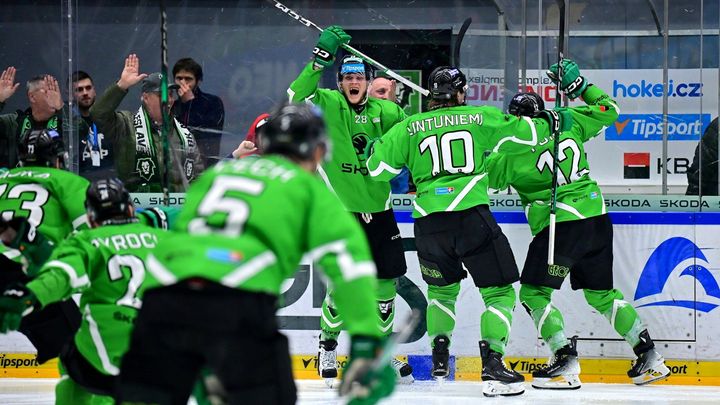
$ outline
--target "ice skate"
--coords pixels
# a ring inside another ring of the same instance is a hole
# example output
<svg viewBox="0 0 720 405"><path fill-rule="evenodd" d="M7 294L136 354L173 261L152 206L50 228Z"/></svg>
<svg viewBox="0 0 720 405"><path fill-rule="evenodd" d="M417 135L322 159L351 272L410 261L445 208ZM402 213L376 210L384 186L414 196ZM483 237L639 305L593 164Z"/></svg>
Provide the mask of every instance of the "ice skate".
<svg viewBox="0 0 720 405"><path fill-rule="evenodd" d="M667 378L670 374L669 368L665 365L663 356L654 349L654 343L650 337L648 331L645 330L640 333L640 342L633 350L639 356L627 374L632 380L635 385L644 385Z"/></svg>
<svg viewBox="0 0 720 405"><path fill-rule="evenodd" d="M433 341L434 345L432 349L432 359L433 367L431 372L434 379L441 381L445 379L449 374L449 340L447 336L443 335L440 335L435 337Z"/></svg>
<svg viewBox="0 0 720 405"><path fill-rule="evenodd" d="M577 336L570 338L570 343L556 351L553 355L548 364L532 373L533 379L531 384L534 388L541 389L578 389L582 386L579 378L580 368L576 347Z"/></svg>
<svg viewBox="0 0 720 405"><path fill-rule="evenodd" d="M337 341L332 339L321 340L319 345L318 362L318 373L325 382L328 387L333 388L337 385L338 370L337 355Z"/></svg>
<svg viewBox="0 0 720 405"><path fill-rule="evenodd" d="M480 341L480 347L482 362L482 371L481 378L483 382L483 395L488 397L501 396L512 396L524 393L524 377L520 374L512 370L507 369L500 353L491 350L487 341Z"/></svg>
<svg viewBox="0 0 720 405"><path fill-rule="evenodd" d="M397 377L397 383L402 384L410 384L414 382L414 378L412 374L412 367L407 363L403 361L394 358L391 360L391 364L396 373Z"/></svg>

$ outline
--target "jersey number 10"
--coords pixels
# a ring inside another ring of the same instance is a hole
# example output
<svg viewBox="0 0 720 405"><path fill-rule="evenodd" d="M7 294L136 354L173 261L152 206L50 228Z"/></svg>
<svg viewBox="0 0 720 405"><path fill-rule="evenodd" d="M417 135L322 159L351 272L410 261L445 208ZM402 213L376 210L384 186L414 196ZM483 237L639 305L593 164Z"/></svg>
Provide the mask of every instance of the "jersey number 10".
<svg viewBox="0 0 720 405"><path fill-rule="evenodd" d="M432 135L423 139L418 146L421 155L429 151L432 163L432 176L439 174L441 170L450 173L472 173L475 167L472 134L468 131L453 131L439 135ZM462 142L462 156L458 156L458 148L453 155L452 142Z"/></svg>

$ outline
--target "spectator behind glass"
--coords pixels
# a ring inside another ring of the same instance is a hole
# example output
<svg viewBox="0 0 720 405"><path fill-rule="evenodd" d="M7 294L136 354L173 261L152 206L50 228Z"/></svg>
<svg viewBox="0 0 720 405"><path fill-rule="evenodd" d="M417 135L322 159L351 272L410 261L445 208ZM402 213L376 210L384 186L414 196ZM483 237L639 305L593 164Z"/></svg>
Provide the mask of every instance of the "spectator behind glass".
<svg viewBox="0 0 720 405"><path fill-rule="evenodd" d="M392 101L397 103L396 86L396 81L392 79L385 76L378 75L376 78L372 80L369 90L369 96L381 99Z"/></svg>
<svg viewBox="0 0 720 405"><path fill-rule="evenodd" d="M370 97L392 101L398 103L396 91L396 81L378 72L378 76L372 80L368 92ZM415 192L416 189L410 177L410 173L407 167L403 167L400 173L394 178L390 180L391 190L393 194L402 194Z"/></svg>
<svg viewBox="0 0 720 405"><path fill-rule="evenodd" d="M97 126L90 116L90 110L96 99L96 90L92 79L88 73L80 70L73 72L71 78L74 104L72 112L76 129L71 132L78 135L78 144L79 174L92 181L117 176L114 164L114 158L110 141L105 139L105 135L99 131ZM78 160L73 159L74 163Z"/></svg>
<svg viewBox="0 0 720 405"><path fill-rule="evenodd" d="M695 151L694 157L691 165L687 172L688 184L686 195L695 195L718 196L718 118L716 117L706 129Z"/></svg>
<svg viewBox="0 0 720 405"><path fill-rule="evenodd" d="M16 167L18 163L17 149L22 135L34 129L47 129L62 132L63 110L64 105L57 80L53 76L45 75L31 78L26 84L27 96L30 106L24 110L18 110L13 113L0 115L0 168L6 167L11 168ZM0 76L0 112L4 106L4 102L12 96L20 85L15 82L16 68L11 66L5 69Z"/></svg>
<svg viewBox="0 0 720 405"><path fill-rule="evenodd" d="M179 87L178 92L179 100L175 104L173 112L178 121L189 128L195 135L201 153L204 157L208 167L216 163L219 158L221 140L224 123L224 108L222 100L217 96L201 91L199 86L203 78L203 71L201 66L191 58L182 58L175 63L172 71L175 82Z"/></svg>
<svg viewBox="0 0 720 405"><path fill-rule="evenodd" d="M134 53L127 57L119 80L105 91L90 110L92 118L115 147L117 170L120 178L130 192L160 192L163 188L163 172L168 169L168 185L170 192L184 192L189 182L195 179L204 168L204 164L193 134L170 114L171 120L167 136L171 162L166 163L163 151L163 141L161 133L163 115L160 96L162 77L160 73L145 74L140 72L140 60ZM128 111L116 111L132 86L141 83L141 104L136 112ZM168 108L172 108L178 84L168 84Z"/></svg>

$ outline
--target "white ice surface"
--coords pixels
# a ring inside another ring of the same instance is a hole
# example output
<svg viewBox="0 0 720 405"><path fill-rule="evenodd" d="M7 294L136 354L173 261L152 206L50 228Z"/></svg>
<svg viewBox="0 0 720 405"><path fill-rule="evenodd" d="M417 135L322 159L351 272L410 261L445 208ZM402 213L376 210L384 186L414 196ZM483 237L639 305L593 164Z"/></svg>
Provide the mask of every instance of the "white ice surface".
<svg viewBox="0 0 720 405"><path fill-rule="evenodd" d="M399 385L391 398L386 400L381 404L433 405L475 404L480 403L510 405L526 404L539 405L598 405L617 404L640 405L693 404L693 405L720 404L720 387L652 385L640 387L628 384L584 384L580 390L564 391L534 390L529 384L524 394L515 397L495 398L483 397L480 383L470 382L446 382L442 384L423 381L408 385ZM55 379L24 379L0 378L0 404L9 405L50 405L54 403L54 390ZM316 380L302 380L297 382L299 399L297 404L340 404L335 391L327 388L323 382Z"/></svg>

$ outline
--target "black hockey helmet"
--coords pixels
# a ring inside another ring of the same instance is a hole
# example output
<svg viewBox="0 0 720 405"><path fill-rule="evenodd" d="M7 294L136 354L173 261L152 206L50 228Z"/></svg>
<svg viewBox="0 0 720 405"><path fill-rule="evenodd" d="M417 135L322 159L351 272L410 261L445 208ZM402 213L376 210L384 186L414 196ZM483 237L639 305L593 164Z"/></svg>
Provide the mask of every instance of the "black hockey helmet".
<svg viewBox="0 0 720 405"><path fill-rule="evenodd" d="M338 86L342 79L345 74L353 73L357 73L364 74L365 78L370 82L374 77L374 69L366 62L363 59L353 55L348 55L343 58L342 62L338 68L337 77Z"/></svg>
<svg viewBox="0 0 720 405"><path fill-rule="evenodd" d="M428 79L428 86L431 98L437 100L451 100L459 92L464 92L467 87L467 83L466 76L457 67L447 66L441 66L432 71Z"/></svg>
<svg viewBox="0 0 720 405"><path fill-rule="evenodd" d="M128 210L133 204L129 193L122 182L116 178L110 178L94 181L86 192L85 208L88 216L91 221L101 224L110 223L126 223L131 222L135 219Z"/></svg>
<svg viewBox="0 0 720 405"><path fill-rule="evenodd" d="M279 106L271 112L268 122L260 128L260 149L262 153L275 154L298 157L304 160L311 159L317 145L327 145L326 128L320 112L318 108L309 104L289 103Z"/></svg>
<svg viewBox="0 0 720 405"><path fill-rule="evenodd" d="M18 158L23 166L32 166L55 167L56 159L60 157L60 167L65 168L66 154L63 140L60 134L55 129L41 129L27 132L21 138L18 148Z"/></svg>
<svg viewBox="0 0 720 405"><path fill-rule="evenodd" d="M508 113L517 116L521 116L534 117L541 111L545 109L544 102L541 96L536 93L531 92L527 93L521 93L516 94L511 100L508 106Z"/></svg>

